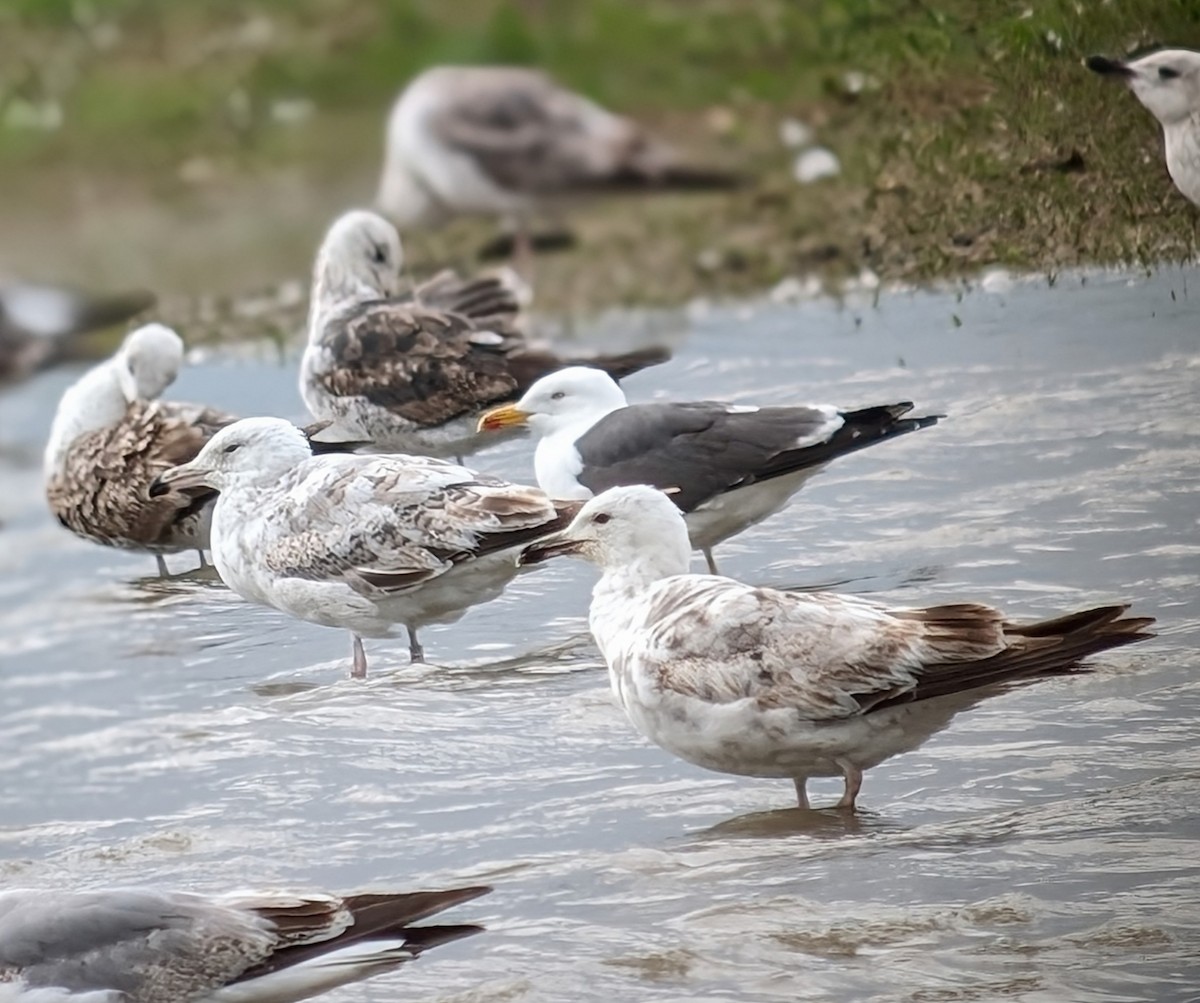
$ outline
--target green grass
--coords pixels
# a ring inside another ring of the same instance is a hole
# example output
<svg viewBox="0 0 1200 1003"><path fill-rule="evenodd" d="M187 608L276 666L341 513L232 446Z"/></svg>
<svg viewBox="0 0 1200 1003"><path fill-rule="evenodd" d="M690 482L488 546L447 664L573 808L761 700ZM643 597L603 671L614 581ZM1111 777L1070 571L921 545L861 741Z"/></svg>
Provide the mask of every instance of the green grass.
<svg viewBox="0 0 1200 1003"><path fill-rule="evenodd" d="M1134 101L1083 70L1079 59L1093 51L1119 52L1154 42L1200 47L1200 3L1189 0L832 0L296 0L0 0L0 112L10 101L58 101L67 127L50 134L0 128L0 166L13 175L68 163L94 172L145 175L147 188L170 196L178 164L197 156L222 158L249 175L295 164L322 175L376 157L383 112L405 79L432 62L514 62L540 65L604 103L648 118L694 147L752 167L760 180L754 190L728 197L639 202L635 214L594 211L580 218L588 251L547 262L548 273L577 302L599 301L580 275L616 255L602 293L625 301L672 300L704 288L738 293L809 268L852 274L867 265L889 277L923 279L993 263L1049 270L1075 263L1180 257L1196 252L1196 216L1172 190L1158 161L1156 128ZM816 191L794 185L775 132L785 114L804 118L843 159L844 175ZM314 118L291 132L271 120L274 103L297 98L313 101ZM466 226L432 240L435 255L458 259L481 230ZM868 87L848 94L843 77L850 71L868 74ZM709 126L713 108L725 109L733 127L720 133ZM700 251L715 252L719 268L696 269ZM1058 170L1077 153L1083 171Z"/></svg>

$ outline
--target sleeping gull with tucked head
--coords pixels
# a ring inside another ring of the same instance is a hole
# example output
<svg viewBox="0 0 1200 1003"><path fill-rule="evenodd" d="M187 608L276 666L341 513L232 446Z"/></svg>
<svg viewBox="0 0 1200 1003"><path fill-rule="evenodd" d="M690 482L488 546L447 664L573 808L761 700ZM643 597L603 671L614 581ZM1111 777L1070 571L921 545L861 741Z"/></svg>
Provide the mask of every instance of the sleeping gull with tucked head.
<svg viewBox="0 0 1200 1003"><path fill-rule="evenodd" d="M535 451L535 470L539 486L554 498L585 500L612 486L646 484L666 491L685 514L693 548L703 551L711 574L717 572L712 550L717 544L781 510L804 483L834 458L936 423L941 416L905 417L914 405L908 402L847 412L828 404L760 407L709 402L628 404L621 389L601 371L573 366L538 380L516 403L486 412L478 421L481 431L527 426L540 438Z"/></svg>
<svg viewBox="0 0 1200 1003"><path fill-rule="evenodd" d="M379 449L460 458L488 443L475 429L478 412L519 396L539 377L573 362L527 342L513 324L518 308L512 296L496 278L465 281L443 275L418 288L412 297L399 297L402 250L397 230L380 215L352 210L331 226L316 259L308 325L308 343L301 362L300 392L313 417L333 422L333 436L370 439ZM619 378L666 359L669 355L657 348L586 360Z"/></svg>
<svg viewBox="0 0 1200 1003"><path fill-rule="evenodd" d="M1011 623L1000 611L984 605L960 603L921 608L894 608L864 599L827 593L791 593L747 585L729 578L688 574L690 544L683 518L671 500L651 487L615 487L587 502L560 536L528 547L521 557L528 564L561 554L576 554L599 566L603 574L593 593L588 622L607 665L613 692L632 723L645 736L686 761L720 773L793 779L800 807L808 807L806 787L809 777L842 776L845 788L838 807L854 808L864 771L901 752L917 748L960 712L996 690L996 685L1069 670L1091 653L1144 639L1152 618L1123 618L1126 605L1100 607L1028 624Z"/></svg>
<svg viewBox="0 0 1200 1003"><path fill-rule="evenodd" d="M516 225L515 255L526 262L531 250L529 224L532 216L557 210L566 200L605 191L729 189L742 181L731 172L684 163L677 152L634 121L608 111L588 99L565 88L540 70L505 66L439 66L428 69L412 80L395 102L387 127L385 160L377 199L378 208L403 229L436 226L458 215L503 216Z"/></svg>
<svg viewBox="0 0 1200 1003"><path fill-rule="evenodd" d="M1088 57L1086 64L1094 72L1121 80L1161 124L1164 136L1166 161L1170 176L1181 193L1193 203L1200 207L1200 52L1184 49L1162 49L1128 61L1099 56Z"/></svg>
<svg viewBox="0 0 1200 1003"><path fill-rule="evenodd" d="M495 598L518 571L515 548L562 528L576 505L554 503L539 490L484 476L446 461L416 456L315 455L302 432L279 418L250 418L234 423L215 435L192 461L162 473L149 490L151 494L203 487L218 490L211 531L213 561L223 581L240 596L314 623L349 630L353 636L353 677L366 676L366 662L361 637L390 637L398 624L407 629L413 661L424 660L416 630L426 624L456 621L470 606Z"/></svg>
<svg viewBox="0 0 1200 1003"><path fill-rule="evenodd" d="M479 886L437 891L335 895L321 893L243 892L215 896L144 889L115 889L65 893L42 889L16 889L0 892L0 1003L292 1003L392 970L429 949L482 931L475 925L414 925L436 914L489 892L490 888Z"/></svg>
<svg viewBox="0 0 1200 1003"><path fill-rule="evenodd" d="M213 492L205 488L165 492L151 499L146 490L161 471L192 459L217 430L235 420L233 416L202 406L156 399L177 377L183 358L183 342L174 331L159 324L149 324L129 334L113 357L92 369L64 392L56 411L44 457L45 488L49 506L62 525L83 538L99 544L155 554L160 573L167 573L163 555L196 549L204 564L203 551L208 545L208 523Z"/></svg>

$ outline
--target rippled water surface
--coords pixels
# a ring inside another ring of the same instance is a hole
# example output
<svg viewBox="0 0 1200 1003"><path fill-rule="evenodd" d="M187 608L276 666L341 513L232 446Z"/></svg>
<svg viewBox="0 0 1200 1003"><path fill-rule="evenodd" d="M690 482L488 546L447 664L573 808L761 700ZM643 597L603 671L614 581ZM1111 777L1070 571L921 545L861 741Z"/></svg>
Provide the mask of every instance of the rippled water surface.
<svg viewBox="0 0 1200 1003"><path fill-rule="evenodd" d="M403 641L370 643L374 679L348 681L346 636L243 603L210 579L157 580L152 558L107 551L70 538L43 512L36 461L57 394L73 374L52 373L0 399L0 770L0 883L90 884L408 886L487 881L497 892L451 915L486 921L490 931L330 1000L964 1000L1111 1001L1196 999L1200 980L1200 656L1200 449L1200 299L1200 274L1168 270L1152 277L1064 279L995 295L895 294L862 309L821 304L716 310L692 321L676 361L628 381L631 396L875 404L908 398L952 416L940 426L843 460L809 485L793 507L717 551L733 576L783 586L830 583L904 604L974 598L1029 616L1122 598L1162 622L1158 640L1101 656L1092 675L1046 681L987 701L918 750L868 773L858 816L789 810L790 784L708 775L641 741L614 706L584 623L591 570L563 561L523 578L499 601L422 636L438 668L409 668ZM171 393L241 411L299 415L294 361L215 360L190 368ZM531 445L515 441L476 458L477 467L529 479ZM836 799L836 783L811 784L816 804Z"/></svg>

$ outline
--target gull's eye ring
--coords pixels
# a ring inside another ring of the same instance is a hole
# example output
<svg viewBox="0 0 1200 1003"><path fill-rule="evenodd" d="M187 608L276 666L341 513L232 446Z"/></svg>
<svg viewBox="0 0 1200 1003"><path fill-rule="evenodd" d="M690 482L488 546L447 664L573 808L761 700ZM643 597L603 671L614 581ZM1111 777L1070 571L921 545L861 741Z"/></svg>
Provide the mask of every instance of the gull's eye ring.
<svg viewBox="0 0 1200 1003"><path fill-rule="evenodd" d="M228 445L224 448L223 453L229 454L234 452L239 449L241 444L236 442Z"/></svg>
<svg viewBox="0 0 1200 1003"><path fill-rule="evenodd" d="M596 524L606 524L611 521L612 516L607 513L599 513L592 517L592 522Z"/></svg>
<svg viewBox="0 0 1200 1003"><path fill-rule="evenodd" d="M564 391L555 391L551 396L551 400L559 400L564 399L566 395Z"/></svg>
<svg viewBox="0 0 1200 1003"><path fill-rule="evenodd" d="M1165 80L1175 79L1181 76L1180 71L1168 66L1158 68L1158 75L1160 79Z"/></svg>

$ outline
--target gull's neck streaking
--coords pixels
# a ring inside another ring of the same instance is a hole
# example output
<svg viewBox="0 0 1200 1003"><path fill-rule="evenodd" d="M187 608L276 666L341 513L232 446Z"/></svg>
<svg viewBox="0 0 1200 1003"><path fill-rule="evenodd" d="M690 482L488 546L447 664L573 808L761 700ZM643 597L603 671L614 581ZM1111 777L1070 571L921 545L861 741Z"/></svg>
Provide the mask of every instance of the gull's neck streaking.
<svg viewBox="0 0 1200 1003"><path fill-rule="evenodd" d="M1187 118L1163 126L1167 166L1172 179L1182 194L1195 204L1200 206L1200 110L1192 112Z"/></svg>
<svg viewBox="0 0 1200 1003"><path fill-rule="evenodd" d="M627 406L622 394L622 400L597 405L579 414L546 417L546 423L535 451L535 474L539 487L550 497L565 500L588 500L593 493L576 479L582 468L582 462L575 443L605 416Z"/></svg>
<svg viewBox="0 0 1200 1003"><path fill-rule="evenodd" d="M114 425L124 417L130 402L123 387L119 367L125 364L119 355L93 368L65 391L56 410L44 456L44 471L47 476L60 469L70 445L84 434Z"/></svg>
<svg viewBox="0 0 1200 1003"><path fill-rule="evenodd" d="M310 303L308 329L310 344L320 338L324 322L330 315L346 307L372 300L385 298L387 294L337 258L322 251L316 264Z"/></svg>

